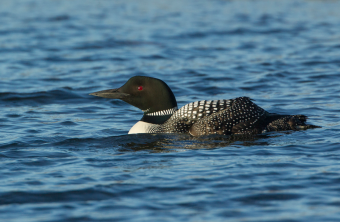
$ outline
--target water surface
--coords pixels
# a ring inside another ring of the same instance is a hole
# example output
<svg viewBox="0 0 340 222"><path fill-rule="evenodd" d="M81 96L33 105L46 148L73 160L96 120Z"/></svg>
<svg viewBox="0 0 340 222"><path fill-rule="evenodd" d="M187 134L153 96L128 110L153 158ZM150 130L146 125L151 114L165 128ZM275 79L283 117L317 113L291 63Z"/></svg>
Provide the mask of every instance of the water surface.
<svg viewBox="0 0 340 222"><path fill-rule="evenodd" d="M232 221L338 221L340 217L340 172L339 102L340 58L340 1L221 1L186 0L182 1L79 1L26 0L22 1L3 0L0 9L0 155L0 217L2 221ZM134 75L144 75L163 79L176 94L179 107L197 100L227 99L242 96L251 97L260 106L271 112L286 114L303 114L309 116L309 122L323 128L304 131L273 133L242 139L230 137L209 137L195 138L188 135L127 135L128 129L143 116L141 111L123 102L89 96L90 92L119 87Z"/></svg>

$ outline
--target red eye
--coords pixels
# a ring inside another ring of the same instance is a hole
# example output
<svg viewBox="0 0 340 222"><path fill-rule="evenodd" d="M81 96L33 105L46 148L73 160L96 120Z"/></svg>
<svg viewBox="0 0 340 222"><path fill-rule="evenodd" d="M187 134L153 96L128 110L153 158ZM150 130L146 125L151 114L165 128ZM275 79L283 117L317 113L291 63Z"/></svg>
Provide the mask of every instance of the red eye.
<svg viewBox="0 0 340 222"><path fill-rule="evenodd" d="M139 91L143 90L143 88L144 87L140 86L138 88Z"/></svg>

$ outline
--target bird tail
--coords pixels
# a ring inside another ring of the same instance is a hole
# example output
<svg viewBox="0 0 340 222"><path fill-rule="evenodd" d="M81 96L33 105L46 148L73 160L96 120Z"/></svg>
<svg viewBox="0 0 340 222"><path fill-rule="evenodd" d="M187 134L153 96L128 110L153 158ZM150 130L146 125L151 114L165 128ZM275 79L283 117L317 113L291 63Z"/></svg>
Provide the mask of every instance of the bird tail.
<svg viewBox="0 0 340 222"><path fill-rule="evenodd" d="M314 125L308 124L306 124L307 119L308 117L304 115L282 115L272 114L271 119L265 130L266 131L276 131L295 130L303 130L316 128L320 128L322 127Z"/></svg>

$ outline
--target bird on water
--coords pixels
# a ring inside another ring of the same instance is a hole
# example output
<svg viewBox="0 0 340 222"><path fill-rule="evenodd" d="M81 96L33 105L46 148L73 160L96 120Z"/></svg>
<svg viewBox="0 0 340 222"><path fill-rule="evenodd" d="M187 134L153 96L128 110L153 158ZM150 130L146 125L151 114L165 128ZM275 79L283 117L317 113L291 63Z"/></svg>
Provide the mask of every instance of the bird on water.
<svg viewBox="0 0 340 222"><path fill-rule="evenodd" d="M318 126L306 124L307 117L304 115L282 115L270 113L253 103L251 99L247 97L242 97L226 100L203 100L190 103L178 109L176 99L173 93L167 84L161 80L156 78L141 76L134 76L127 81L121 88L100 91L92 93L89 95L113 99L120 99L142 110L144 114L141 120L139 121L130 129L129 134L146 133L188 133L194 136L208 135L213 134L223 135L240 134L258 134L273 131L280 131L318 128Z"/></svg>

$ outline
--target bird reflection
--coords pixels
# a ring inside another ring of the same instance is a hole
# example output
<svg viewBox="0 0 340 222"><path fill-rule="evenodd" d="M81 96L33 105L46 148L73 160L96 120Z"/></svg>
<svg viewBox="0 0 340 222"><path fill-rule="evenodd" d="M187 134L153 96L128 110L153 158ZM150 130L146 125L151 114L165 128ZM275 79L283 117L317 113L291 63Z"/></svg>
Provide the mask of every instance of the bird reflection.
<svg viewBox="0 0 340 222"><path fill-rule="evenodd" d="M119 151L146 151L158 153L160 152L164 153L173 152L177 152L184 149L211 149L229 146L235 144L244 146L263 145L268 145L268 142L261 140L270 137L275 137L279 135L240 135L220 136L222 135L215 136L211 135L202 137L193 137L189 135L177 134L136 134L134 135L119 136L126 142L119 145L120 146Z"/></svg>

